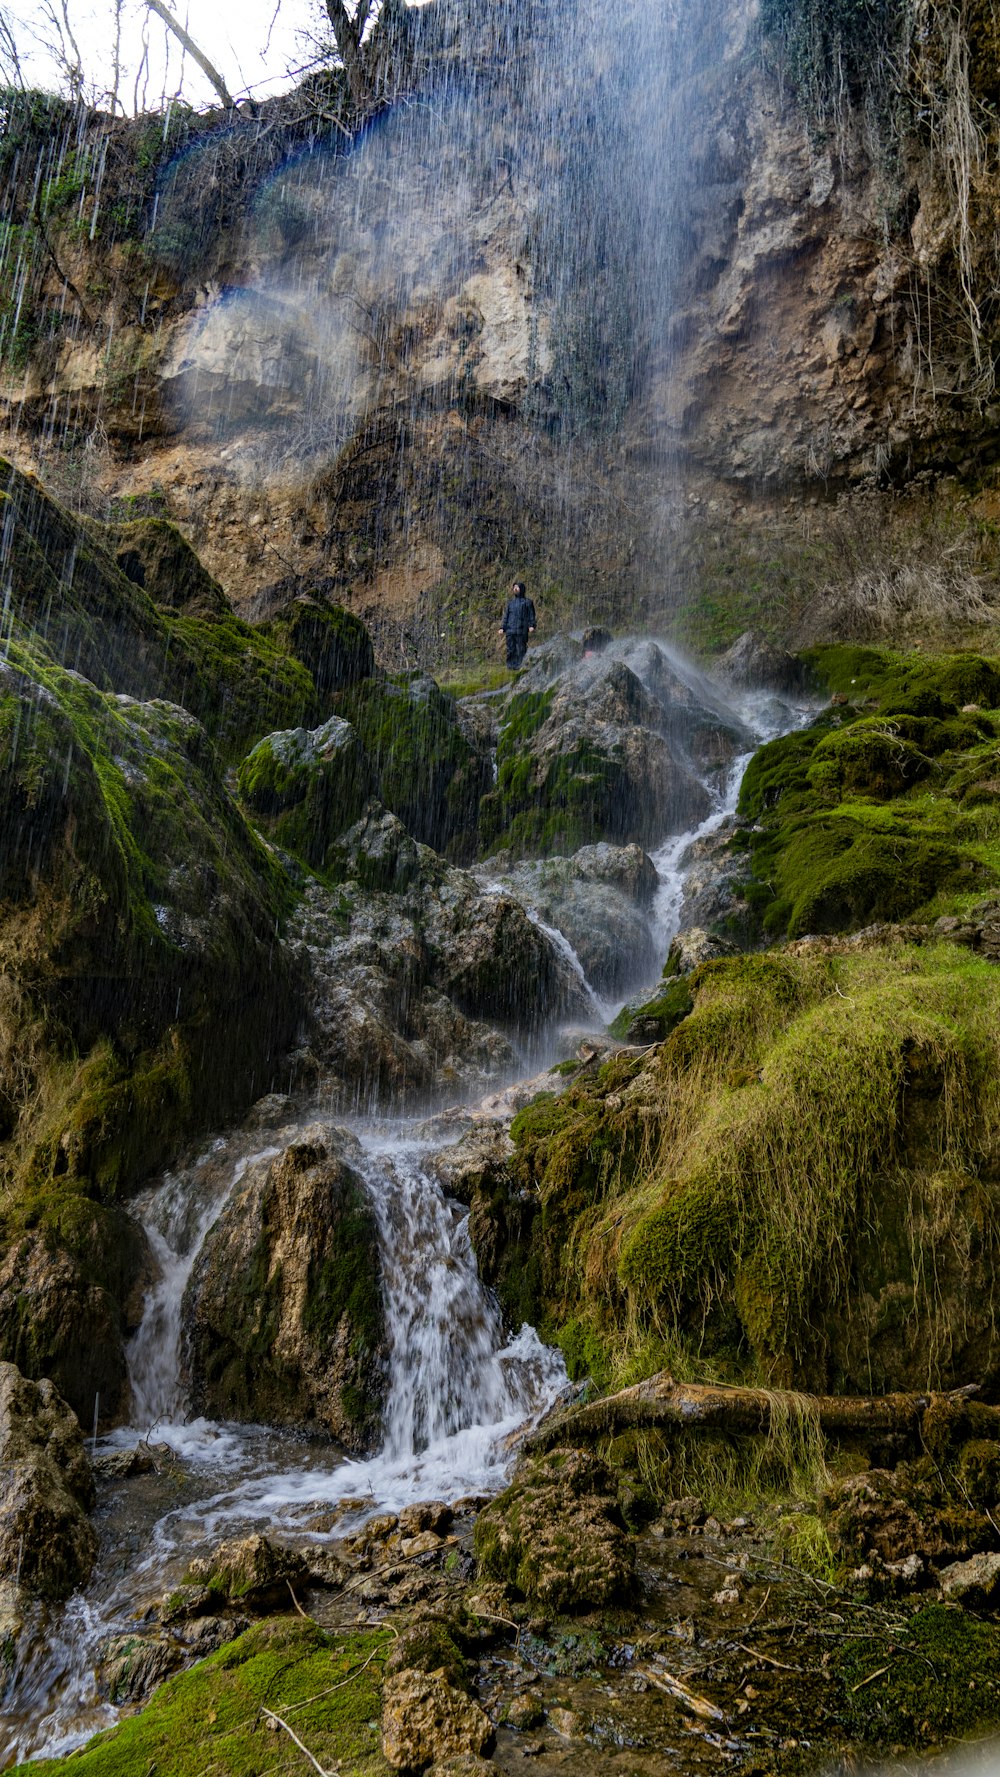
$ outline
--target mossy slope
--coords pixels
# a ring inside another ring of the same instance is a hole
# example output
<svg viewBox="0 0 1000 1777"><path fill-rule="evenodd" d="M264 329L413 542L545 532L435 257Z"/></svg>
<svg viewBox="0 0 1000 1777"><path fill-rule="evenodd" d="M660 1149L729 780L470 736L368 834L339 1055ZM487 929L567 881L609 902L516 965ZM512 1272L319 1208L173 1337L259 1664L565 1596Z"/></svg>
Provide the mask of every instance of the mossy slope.
<svg viewBox="0 0 1000 1777"><path fill-rule="evenodd" d="M154 1770L162 1777L198 1777L210 1770L222 1777L256 1777L289 1769L291 1743L285 1733L267 1727L268 1709L287 1719L323 1769L336 1769L341 1762L359 1777L383 1777L389 1770L379 1751L377 1728L381 1674L391 1638L378 1632L331 1637L309 1622L277 1619L257 1626L189 1670L161 1686L145 1710L98 1737L70 1759L40 1760L15 1768L24 1777L54 1777L71 1769L75 1777L131 1777Z"/></svg>
<svg viewBox="0 0 1000 1777"><path fill-rule="evenodd" d="M7 1250L0 1264L0 1349L32 1374L52 1374L70 1400L91 1410L95 1383L78 1338L80 1324L94 1330L94 1290L105 1296L91 1350L110 1407L114 1382L99 1356L134 1277L135 1242L124 1239L115 1199L172 1152L197 1120L219 1116L268 1083L272 1058L292 1031L294 988L275 941L289 894L286 879L225 792L214 750L198 721L176 706L114 696L58 665L34 641L14 639L0 673L0 1172L7 1187L1 1222ZM18 1273L39 1270L39 1242L69 1271L51 1302L41 1281L33 1294Z"/></svg>
<svg viewBox="0 0 1000 1777"><path fill-rule="evenodd" d="M181 535L162 519L148 518L113 527L81 522L64 511L38 484L0 458L0 520L10 576L10 597L4 628L17 637L36 637L56 662L85 675L100 689L125 693L138 699L164 698L182 705L198 718L226 756L237 760L254 740L276 728L321 721L329 713L334 692L372 670L371 643L359 621L320 598L298 601L268 624L253 626L239 620Z"/></svg>
<svg viewBox="0 0 1000 1777"><path fill-rule="evenodd" d="M1000 829L995 818L1000 801L1000 663L967 654L928 659L876 649L839 647L814 650L807 658L818 682L835 696L832 706L808 727L761 748L749 766L740 797L741 828L734 843L749 850L753 875L745 892L752 921L768 937L849 930L874 922L961 911L1000 878Z"/></svg>
<svg viewBox="0 0 1000 1777"><path fill-rule="evenodd" d="M869 1390L989 1379L1000 1362L994 1326L994 1273L1000 1235L997 1165L1000 1137L1000 976L994 966L951 947L842 947L707 963L689 979L693 1009L650 1057L616 1062L560 1098L538 1100L516 1119L510 1189L474 1210L473 1222L511 1316L533 1316L562 1343L574 1370L606 1384L674 1363L812 1388Z"/></svg>

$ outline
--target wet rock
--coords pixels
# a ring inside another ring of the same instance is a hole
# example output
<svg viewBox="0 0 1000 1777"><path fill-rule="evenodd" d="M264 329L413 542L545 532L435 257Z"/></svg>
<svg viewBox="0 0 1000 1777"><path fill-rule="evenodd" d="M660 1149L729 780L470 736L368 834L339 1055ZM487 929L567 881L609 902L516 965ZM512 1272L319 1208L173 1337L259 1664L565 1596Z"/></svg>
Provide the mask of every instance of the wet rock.
<svg viewBox="0 0 1000 1777"><path fill-rule="evenodd" d="M250 1165L206 1240L188 1286L184 1309L189 1339L193 1397L200 1409L214 1417L319 1428L355 1449L366 1448L376 1434L383 1387L384 1330L377 1227L361 1177L353 1164L360 1155L351 1138L320 1125L274 1159Z"/></svg>
<svg viewBox="0 0 1000 1777"><path fill-rule="evenodd" d="M448 1194L463 1203L474 1205L480 1196L490 1197L507 1179L508 1163L515 1149L505 1124L498 1122L484 1122L477 1125L457 1142L428 1157L426 1166Z"/></svg>
<svg viewBox="0 0 1000 1777"><path fill-rule="evenodd" d="M427 674L418 672L390 677L375 676L339 694L335 700L336 714L351 723L377 773L377 795L417 841L463 861L476 856L479 801L492 778L488 754L472 747L459 719L455 701Z"/></svg>
<svg viewBox="0 0 1000 1777"><path fill-rule="evenodd" d="M405 1507L398 1517L398 1528L401 1536L408 1537L429 1531L439 1538L448 1532L454 1517L453 1507L439 1500L418 1503Z"/></svg>
<svg viewBox="0 0 1000 1777"><path fill-rule="evenodd" d="M375 787L376 775L352 726L333 715L320 727L310 732L303 728L274 733L261 739L239 767L237 779L240 798L258 824L279 846L298 855L315 868L325 868L331 844L357 820Z"/></svg>
<svg viewBox="0 0 1000 1777"><path fill-rule="evenodd" d="M596 1608L627 1599L633 1586L635 1555L622 1518L613 1479L599 1459L576 1450L556 1450L524 1464L509 1487L479 1516L475 1531L476 1552L483 1575L506 1582L548 1610L563 1612Z"/></svg>
<svg viewBox="0 0 1000 1777"><path fill-rule="evenodd" d="M308 1585L333 1591L341 1589L349 1575L350 1569L332 1549L309 1546L300 1551L308 1567Z"/></svg>
<svg viewBox="0 0 1000 1777"><path fill-rule="evenodd" d="M511 1700L506 1709L506 1721L509 1726L519 1732L529 1732L541 1725L545 1717L545 1713L540 1701L529 1693L522 1693Z"/></svg>
<svg viewBox="0 0 1000 1777"><path fill-rule="evenodd" d="M581 847L570 857L518 863L495 869L496 859L476 868L479 881L498 882L549 926L558 929L572 946L592 987L608 996L655 972L659 958L648 914L659 880L652 862L639 845L615 846L603 843Z"/></svg>
<svg viewBox="0 0 1000 1777"><path fill-rule="evenodd" d="M675 704L671 699L675 679L654 643L632 652L636 671L613 651L576 663L545 690L535 691L527 678L513 689L498 739L498 783L481 804L481 830L485 846L512 844L520 854L545 854L602 839L647 846L698 822L709 810L708 793L685 761L685 753L706 721L688 687ZM639 675L643 669L658 680L651 692ZM704 731L725 726L712 717Z"/></svg>
<svg viewBox="0 0 1000 1777"><path fill-rule="evenodd" d="M119 1705L143 1702L157 1686L183 1663L183 1650L174 1642L147 1636L128 1635L114 1638L103 1649L98 1671L98 1686L113 1704Z"/></svg>
<svg viewBox="0 0 1000 1777"><path fill-rule="evenodd" d="M229 1614L225 1616L204 1615L180 1626L171 1632L177 1635L182 1645L198 1658L203 1658L243 1633L250 1625L250 1620L247 1616Z"/></svg>
<svg viewBox="0 0 1000 1777"><path fill-rule="evenodd" d="M787 651L775 647L758 633L751 630L743 633L714 663L715 670L732 684L745 689L770 689L797 694L806 688L807 671L803 661Z"/></svg>
<svg viewBox="0 0 1000 1777"><path fill-rule="evenodd" d="M232 1539L221 1543L210 1557L192 1562L188 1574L189 1584L206 1586L217 1604L222 1597L256 1613L284 1607L291 1603L294 1592L307 1584L309 1573L308 1562L298 1552L277 1546L260 1534L241 1539Z"/></svg>
<svg viewBox="0 0 1000 1777"><path fill-rule="evenodd" d="M83 1423L92 1424L95 1400L99 1395L103 1415L114 1415L127 1396L126 1336L137 1324L142 1292L137 1286L151 1273L147 1243L137 1223L119 1209L76 1198L71 1213L58 1217L59 1229L46 1237L32 1231L12 1240L0 1259L0 1351L28 1375L49 1377Z"/></svg>
<svg viewBox="0 0 1000 1777"><path fill-rule="evenodd" d="M363 622L328 596L335 590L333 582L294 574L264 590L258 597L256 620L265 619L270 631L309 672L321 703L337 692L371 676L375 668L373 644Z"/></svg>
<svg viewBox="0 0 1000 1777"><path fill-rule="evenodd" d="M943 1597L973 1610L995 1610L1000 1604L1000 1554L993 1552L982 1552L965 1561L942 1568L939 1573L940 1589Z"/></svg>
<svg viewBox="0 0 1000 1777"><path fill-rule="evenodd" d="M493 1727L479 1705L449 1682L441 1670L430 1673L407 1667L387 1675L383 1692L381 1742L383 1755L392 1768L405 1772L419 1772L432 1765L456 1758L480 1757L492 1743Z"/></svg>
<svg viewBox="0 0 1000 1777"><path fill-rule="evenodd" d="M91 1460L94 1474L105 1480L119 1480L156 1472L158 1467L156 1456L148 1446L140 1444L131 1450L111 1451L103 1452Z"/></svg>
<svg viewBox="0 0 1000 1777"><path fill-rule="evenodd" d="M566 1707L556 1706L547 1711L549 1724L562 1739L580 1739L586 1734L586 1720L581 1714Z"/></svg>
<svg viewBox="0 0 1000 1777"><path fill-rule="evenodd" d="M400 894L417 880L420 873L420 855L417 843L400 820L377 801L370 801L360 819L345 830L335 844L328 844L324 851L327 873L339 880L357 882L361 888L372 892Z"/></svg>
<svg viewBox="0 0 1000 1777"><path fill-rule="evenodd" d="M79 1423L50 1381L30 1382L12 1364L0 1363L0 1575L25 1593L48 1600L59 1600L87 1581L96 1553L98 1540L86 1514L94 1500L93 1478Z"/></svg>
<svg viewBox="0 0 1000 1777"><path fill-rule="evenodd" d="M309 1051L317 1071L340 1076L348 1103L377 1094L390 1101L446 1083L482 1090L487 1081L514 1068L516 1053L506 1032L529 1032L554 1018L582 1017L589 1003L572 968L514 899L485 892L470 874L449 866L424 847L416 847L395 821L390 833L416 869L395 892L367 890L351 877L338 892L309 883L289 926L290 949L306 976L305 1010Z"/></svg>

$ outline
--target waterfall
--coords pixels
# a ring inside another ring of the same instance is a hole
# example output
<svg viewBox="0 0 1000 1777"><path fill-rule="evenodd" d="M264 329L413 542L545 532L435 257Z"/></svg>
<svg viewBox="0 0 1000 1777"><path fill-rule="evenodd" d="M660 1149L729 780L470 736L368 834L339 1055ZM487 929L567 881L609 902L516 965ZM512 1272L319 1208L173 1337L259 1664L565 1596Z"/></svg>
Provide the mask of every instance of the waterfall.
<svg viewBox="0 0 1000 1777"><path fill-rule="evenodd" d="M205 1239L250 1163L276 1156L281 1150L271 1147L241 1159L221 1175L208 1169L209 1155L187 1173L168 1173L160 1186L134 1200L133 1211L142 1224L159 1274L144 1298L142 1320L127 1352L134 1423L148 1431L155 1426L175 1424L183 1420L185 1403L181 1371L181 1327L184 1290Z"/></svg>

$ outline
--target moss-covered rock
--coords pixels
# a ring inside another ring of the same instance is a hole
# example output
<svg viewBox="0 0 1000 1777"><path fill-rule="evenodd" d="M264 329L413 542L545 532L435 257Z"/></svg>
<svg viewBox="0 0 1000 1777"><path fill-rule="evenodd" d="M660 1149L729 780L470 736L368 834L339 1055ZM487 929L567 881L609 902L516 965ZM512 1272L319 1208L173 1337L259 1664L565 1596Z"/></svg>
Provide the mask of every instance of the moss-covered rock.
<svg viewBox="0 0 1000 1777"><path fill-rule="evenodd" d="M120 1342L132 1315L127 1303L143 1251L110 1205L167 1155L201 1118L221 1116L255 1090L293 1028L293 982L275 937L289 899L288 882L232 802L201 724L177 706L104 693L25 640L13 640L0 671L0 1165L7 1189L0 1218L5 1251L0 1292L0 1350L32 1371L53 1375L89 1421L96 1392L110 1412L124 1373ZM90 1347L80 1341L83 1326L94 1335Z"/></svg>
<svg viewBox="0 0 1000 1777"><path fill-rule="evenodd" d="M127 522L105 526L91 525L91 532L111 553L117 566L128 580L145 591L154 604L164 610L208 619L225 614L229 608L223 589L201 562L194 550L173 524L160 517L141 517Z"/></svg>
<svg viewBox="0 0 1000 1777"><path fill-rule="evenodd" d="M279 845L302 858L314 868L325 869L333 841L357 821L375 787L375 775L353 727L335 715L312 733L302 728L265 736L240 765L237 778L240 798L255 820ZM344 874L339 854L335 861L334 874Z"/></svg>
<svg viewBox="0 0 1000 1777"><path fill-rule="evenodd" d="M417 840L463 861L475 854L478 807L489 773L489 760L473 748L460 727L455 701L424 674L368 679L339 694L335 700L336 713L352 724L376 773L380 799Z"/></svg>
<svg viewBox="0 0 1000 1777"><path fill-rule="evenodd" d="M362 621L318 591L300 593L272 611L266 626L269 634L282 644L289 655L300 662L309 673L325 711L332 695L372 676L375 667L373 643Z"/></svg>
<svg viewBox="0 0 1000 1777"><path fill-rule="evenodd" d="M245 1611L264 1612L287 1607L290 1592L304 1588L308 1580L309 1569L306 1560L297 1552L279 1547L260 1534L224 1541L208 1557L200 1558L190 1564L184 1583L193 1588L204 1588L211 1596L212 1612L225 1605L238 1606Z"/></svg>
<svg viewBox="0 0 1000 1777"><path fill-rule="evenodd" d="M199 720L227 757L239 759L253 741L271 730L319 721L330 714L334 692L371 669L371 642L359 621L322 598L295 601L270 622L256 626L238 620L218 586L174 527L156 517L110 527L83 522L67 513L34 482L0 459L0 505L12 574L8 622L15 637L34 637L53 661L84 675L100 689L127 694L139 700L165 698L182 705Z"/></svg>
<svg viewBox="0 0 1000 1777"><path fill-rule="evenodd" d="M487 1577L505 1582L546 1609L562 1613L598 1608L627 1600L634 1580L634 1549L626 1532L612 1476L599 1460L578 1450L556 1450L522 1465L510 1486L477 1517L474 1545L480 1569Z"/></svg>
<svg viewBox="0 0 1000 1777"><path fill-rule="evenodd" d="M973 809L993 804L989 786L997 771L995 736L999 717L988 713L1000 693L998 664L975 656L899 656L877 649L832 648L814 651L810 658L815 675L835 692L835 704L808 727L761 748L750 764L741 790L740 817L746 823L737 839L749 852L753 873L741 890L751 922L772 936L851 930L875 921L904 919L931 905L936 912L956 910L994 879L999 864L987 813L977 822ZM971 810L966 821L957 816L959 800Z"/></svg>
<svg viewBox="0 0 1000 1777"><path fill-rule="evenodd" d="M622 659L603 659L573 663L556 681L516 687L503 712L498 746L496 786L484 797L480 813L481 842L486 853L502 847L517 856L570 852L599 840L650 845L694 822L709 809L709 796L689 767L673 730L672 715L679 714L686 731L698 719L685 688L673 681L660 688L656 675L665 671L656 661L641 661L653 675L654 691Z"/></svg>
<svg viewBox="0 0 1000 1777"><path fill-rule="evenodd" d="M351 1165L352 1149L331 1132L317 1129L315 1139L303 1139L274 1160L251 1165L207 1238L189 1285L186 1305L193 1397L199 1408L214 1417L301 1426L334 1435L355 1450L369 1447L377 1432L384 1384L385 1339L377 1226L360 1177Z"/></svg>

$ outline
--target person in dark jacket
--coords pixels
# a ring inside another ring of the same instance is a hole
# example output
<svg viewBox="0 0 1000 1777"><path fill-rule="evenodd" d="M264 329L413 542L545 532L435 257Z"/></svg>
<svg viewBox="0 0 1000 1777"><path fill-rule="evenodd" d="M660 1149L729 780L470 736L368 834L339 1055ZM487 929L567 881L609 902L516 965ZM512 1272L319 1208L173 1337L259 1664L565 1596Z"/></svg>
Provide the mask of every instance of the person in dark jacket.
<svg viewBox="0 0 1000 1777"><path fill-rule="evenodd" d="M529 635L535 632L536 615L533 603L527 596L524 582L514 581L512 589L512 595L506 605L499 633L506 636L507 657L506 662L508 669L518 669L524 659Z"/></svg>

